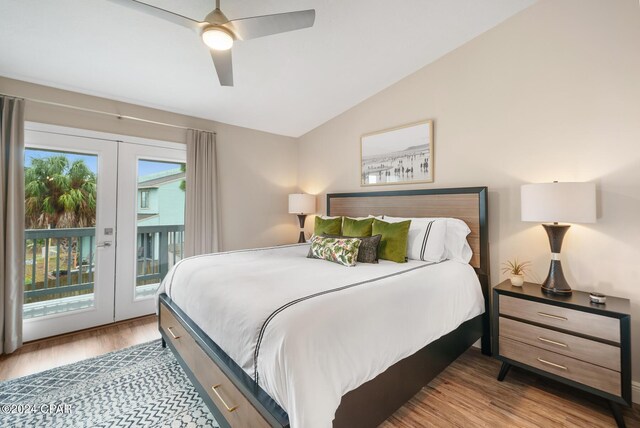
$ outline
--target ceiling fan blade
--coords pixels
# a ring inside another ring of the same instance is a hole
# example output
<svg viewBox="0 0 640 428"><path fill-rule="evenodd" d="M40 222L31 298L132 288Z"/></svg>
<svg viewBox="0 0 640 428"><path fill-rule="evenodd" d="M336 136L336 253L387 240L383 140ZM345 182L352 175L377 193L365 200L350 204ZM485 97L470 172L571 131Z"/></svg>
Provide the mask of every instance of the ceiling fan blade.
<svg viewBox="0 0 640 428"><path fill-rule="evenodd" d="M247 40L279 33L291 31L306 28L313 26L315 19L315 9L277 14L252 17L232 20L223 25L235 33L239 40Z"/></svg>
<svg viewBox="0 0 640 428"><path fill-rule="evenodd" d="M218 50L211 50L211 55L221 86L233 86L232 52L232 49L222 51Z"/></svg>
<svg viewBox="0 0 640 428"><path fill-rule="evenodd" d="M177 24L197 31L210 24L205 22L201 22L179 14L136 0L108 0L110 1L130 8Z"/></svg>

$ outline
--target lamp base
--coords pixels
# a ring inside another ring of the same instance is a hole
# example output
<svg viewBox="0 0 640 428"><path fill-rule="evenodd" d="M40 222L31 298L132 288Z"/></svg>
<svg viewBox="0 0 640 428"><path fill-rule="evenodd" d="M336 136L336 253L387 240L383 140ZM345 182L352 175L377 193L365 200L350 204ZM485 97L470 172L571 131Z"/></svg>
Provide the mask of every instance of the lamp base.
<svg viewBox="0 0 640 428"><path fill-rule="evenodd" d="M306 216L305 214L298 214L297 217L298 215L299 224L301 229L300 231L298 243L305 243L306 241L304 230L304 227Z"/></svg>
<svg viewBox="0 0 640 428"><path fill-rule="evenodd" d="M570 226L569 225L547 224L542 224L548 236L552 253L551 256L552 259L547 277L541 286L542 291L549 294L568 296L572 294L572 290L564 276L560 259L560 253L563 239Z"/></svg>
<svg viewBox="0 0 640 428"><path fill-rule="evenodd" d="M541 285L542 291L549 294L560 295L572 295L572 290L564 276L560 260L552 260L550 266L549 272L547 277Z"/></svg>

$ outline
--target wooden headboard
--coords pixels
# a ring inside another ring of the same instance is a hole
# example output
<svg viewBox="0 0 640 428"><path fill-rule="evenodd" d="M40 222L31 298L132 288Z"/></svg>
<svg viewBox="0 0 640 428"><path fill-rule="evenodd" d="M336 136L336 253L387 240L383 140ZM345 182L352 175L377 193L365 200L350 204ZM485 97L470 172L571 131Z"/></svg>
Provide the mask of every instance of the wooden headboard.
<svg viewBox="0 0 640 428"><path fill-rule="evenodd" d="M429 189L398 191L365 192L349 193L335 193L327 195L327 215L336 216L365 217L369 215L387 215L397 217L453 217L465 221L471 230L468 240L473 253L470 263L478 273L488 275L489 271L487 200L487 187L473 187L471 188Z"/></svg>
<svg viewBox="0 0 640 428"><path fill-rule="evenodd" d="M472 231L467 238L473 252L470 264L475 268L481 286L486 308L483 318L482 352L491 356L491 325L489 317L489 294L490 288L489 265L488 210L487 187L472 187L468 188L428 189L397 191L364 192L327 194L327 216L365 217L369 215L386 215L398 217L454 217L465 221Z"/></svg>
<svg viewBox="0 0 640 428"><path fill-rule="evenodd" d="M429 189L396 191L341 193L327 194L327 215L334 216L365 217L369 215L387 215L397 217L449 217L458 218L466 222L471 231L467 239L474 254L470 262L477 272L484 297L486 310L483 319L482 351L491 356L491 329L489 317L489 300L490 282L489 271L488 210L487 187L471 187L469 188Z"/></svg>

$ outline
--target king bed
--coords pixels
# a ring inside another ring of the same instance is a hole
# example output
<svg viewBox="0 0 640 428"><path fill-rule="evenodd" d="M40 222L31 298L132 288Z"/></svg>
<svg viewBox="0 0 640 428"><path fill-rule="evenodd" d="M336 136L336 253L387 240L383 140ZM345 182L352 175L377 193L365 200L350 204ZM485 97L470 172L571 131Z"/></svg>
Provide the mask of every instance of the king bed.
<svg viewBox="0 0 640 428"><path fill-rule="evenodd" d="M447 260L435 263L416 260L399 263L383 260L378 264L359 264L353 268L306 257L310 245L302 244L203 255L185 259L174 266L159 289L159 325L163 341L173 352L221 427L373 427L381 423L477 340L481 339L482 353L489 354L488 285L487 188L475 188L327 194L327 216L359 217L374 215L455 218L463 220L470 230L467 240L472 253L469 263Z"/></svg>

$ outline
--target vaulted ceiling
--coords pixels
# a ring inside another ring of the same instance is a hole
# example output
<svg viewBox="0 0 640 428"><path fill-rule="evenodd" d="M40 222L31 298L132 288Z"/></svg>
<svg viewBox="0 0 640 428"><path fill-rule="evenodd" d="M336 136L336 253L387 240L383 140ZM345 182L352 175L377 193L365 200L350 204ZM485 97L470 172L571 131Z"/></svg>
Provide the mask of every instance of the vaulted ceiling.
<svg viewBox="0 0 640 428"><path fill-rule="evenodd" d="M105 0L0 0L0 75L8 77L290 136L300 136L379 91L430 63L532 4L536 0L222 0L222 9L230 19L313 8L317 10L313 28L236 43L233 49L235 87L220 87L208 51L196 34L190 30ZM149 3L200 20L214 7L214 0L143 0Z"/></svg>

